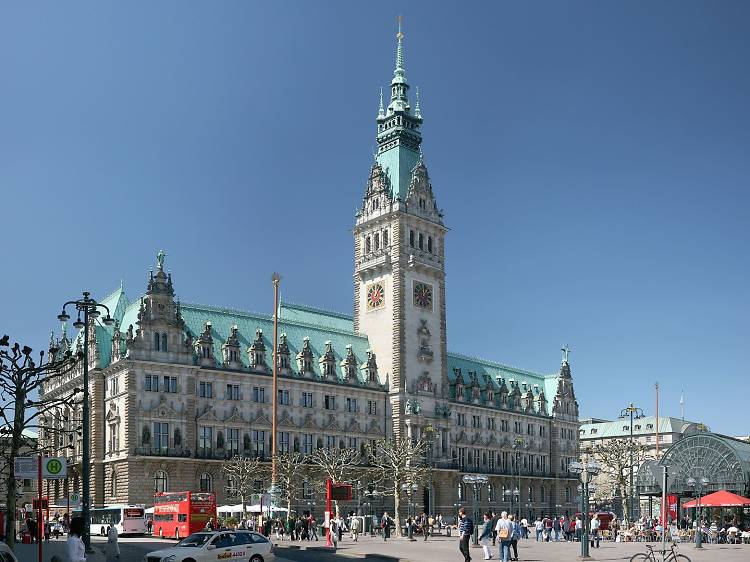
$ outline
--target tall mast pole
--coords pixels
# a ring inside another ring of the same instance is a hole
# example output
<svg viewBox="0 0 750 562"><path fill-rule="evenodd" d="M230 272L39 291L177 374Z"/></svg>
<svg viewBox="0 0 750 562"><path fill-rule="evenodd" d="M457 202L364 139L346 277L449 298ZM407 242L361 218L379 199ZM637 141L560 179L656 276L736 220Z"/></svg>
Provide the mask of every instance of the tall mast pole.
<svg viewBox="0 0 750 562"><path fill-rule="evenodd" d="M273 372L272 399L272 487L273 494L276 494L277 476L277 386L278 364L277 351L278 353L278 312L279 286L281 277L278 273L274 272L272 276L272 281L274 288L274 323L273 346Z"/></svg>
<svg viewBox="0 0 750 562"><path fill-rule="evenodd" d="M659 435L659 385L658 381L655 385L656 395L656 421L655 425L656 429L656 452L655 456L658 461L659 455L660 444Z"/></svg>

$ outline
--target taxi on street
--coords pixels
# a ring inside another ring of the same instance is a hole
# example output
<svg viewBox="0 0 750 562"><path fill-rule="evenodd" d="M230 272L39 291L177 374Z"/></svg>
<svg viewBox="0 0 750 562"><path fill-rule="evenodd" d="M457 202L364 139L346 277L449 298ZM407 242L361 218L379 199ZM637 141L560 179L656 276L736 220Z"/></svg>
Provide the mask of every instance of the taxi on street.
<svg viewBox="0 0 750 562"><path fill-rule="evenodd" d="M193 533L172 547L151 552L143 558L143 562L213 562L220 561L243 562L270 562L274 560L274 546L269 539L259 533L243 530L224 530L220 531Z"/></svg>

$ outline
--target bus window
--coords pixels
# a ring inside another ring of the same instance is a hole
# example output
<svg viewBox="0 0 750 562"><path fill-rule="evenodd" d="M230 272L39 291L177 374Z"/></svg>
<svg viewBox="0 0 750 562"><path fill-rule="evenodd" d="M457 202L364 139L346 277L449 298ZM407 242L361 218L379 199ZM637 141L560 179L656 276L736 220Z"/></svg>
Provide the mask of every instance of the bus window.
<svg viewBox="0 0 750 562"><path fill-rule="evenodd" d="M178 514L178 522L187 522L187 514Z"/></svg>

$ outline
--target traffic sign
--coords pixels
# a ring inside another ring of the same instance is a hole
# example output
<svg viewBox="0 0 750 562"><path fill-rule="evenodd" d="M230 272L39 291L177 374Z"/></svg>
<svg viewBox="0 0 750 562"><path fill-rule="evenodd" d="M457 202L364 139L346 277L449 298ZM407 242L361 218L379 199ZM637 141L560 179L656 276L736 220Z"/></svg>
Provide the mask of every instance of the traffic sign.
<svg viewBox="0 0 750 562"><path fill-rule="evenodd" d="M69 507L78 507L80 506L81 498L79 493L75 492L71 492L69 495L68 502Z"/></svg>
<svg viewBox="0 0 750 562"><path fill-rule="evenodd" d="M16 457L14 464L14 478L30 479L34 479L38 477L38 457Z"/></svg>
<svg viewBox="0 0 750 562"><path fill-rule="evenodd" d="M65 457L47 457L42 459L42 477L49 479L61 479L67 477L67 461Z"/></svg>

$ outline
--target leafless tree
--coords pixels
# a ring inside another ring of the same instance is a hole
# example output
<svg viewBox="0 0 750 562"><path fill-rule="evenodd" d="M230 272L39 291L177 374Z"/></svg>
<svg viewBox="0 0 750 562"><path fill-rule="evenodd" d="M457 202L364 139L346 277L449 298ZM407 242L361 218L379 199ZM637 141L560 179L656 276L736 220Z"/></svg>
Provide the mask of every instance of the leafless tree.
<svg viewBox="0 0 750 562"><path fill-rule="evenodd" d="M0 340L0 438L4 445L0 453L4 465L0 470L1 476L7 484L6 495L7 518L5 532L6 542L11 548L14 544L17 482L13 475L15 460L22 449L32 446L27 433L46 429L41 422L48 412L71 403L80 389L75 389L70 393L53 399L45 398L43 391L47 383L68 373L77 365L78 356L74 356L68 351L61 353L52 345L46 358L44 351L40 351L38 361L34 360L31 347L21 346L17 343L10 345L9 336L5 335Z"/></svg>
<svg viewBox="0 0 750 562"><path fill-rule="evenodd" d="M361 455L357 449L349 448L337 448L320 448L315 450L311 456L311 463L315 466L319 468L325 478L329 478L334 482L344 481L346 476L350 477L354 469L361 460Z"/></svg>
<svg viewBox="0 0 750 562"><path fill-rule="evenodd" d="M629 478L630 470L636 471L645 459L647 450L644 444L628 439L612 439L602 443L595 443L582 448L583 452L593 456L602 466L602 471L596 481L602 483L603 490L596 489L595 497L600 500L610 499L618 492L625 500L627 508L633 502L634 492L629 486ZM632 510L626 509L624 513L629 514ZM606 492L609 492L609 498L605 498Z"/></svg>
<svg viewBox="0 0 750 562"><path fill-rule="evenodd" d="M239 500L242 505L242 512L245 513L248 500L253 495L254 485L255 481L263 478L264 474L260 459L236 455L223 464L221 469L227 478L229 483L226 488L227 498L234 500Z"/></svg>
<svg viewBox="0 0 750 562"><path fill-rule="evenodd" d="M292 500L300 499L302 495L302 483L305 479L306 475L310 474L313 467L310 463L310 456L297 452L289 452L276 455L276 460L278 484L281 490L281 499L285 500L288 517L291 513Z"/></svg>
<svg viewBox="0 0 750 562"><path fill-rule="evenodd" d="M396 536L401 537L400 514L400 503L403 484L410 488L413 484L422 485L428 477L428 470L424 463L429 444L423 440L413 441L407 438L394 438L378 441L368 446L368 455L370 464L374 467L379 482L385 487L390 483L393 487L394 507L394 518L396 522Z"/></svg>

